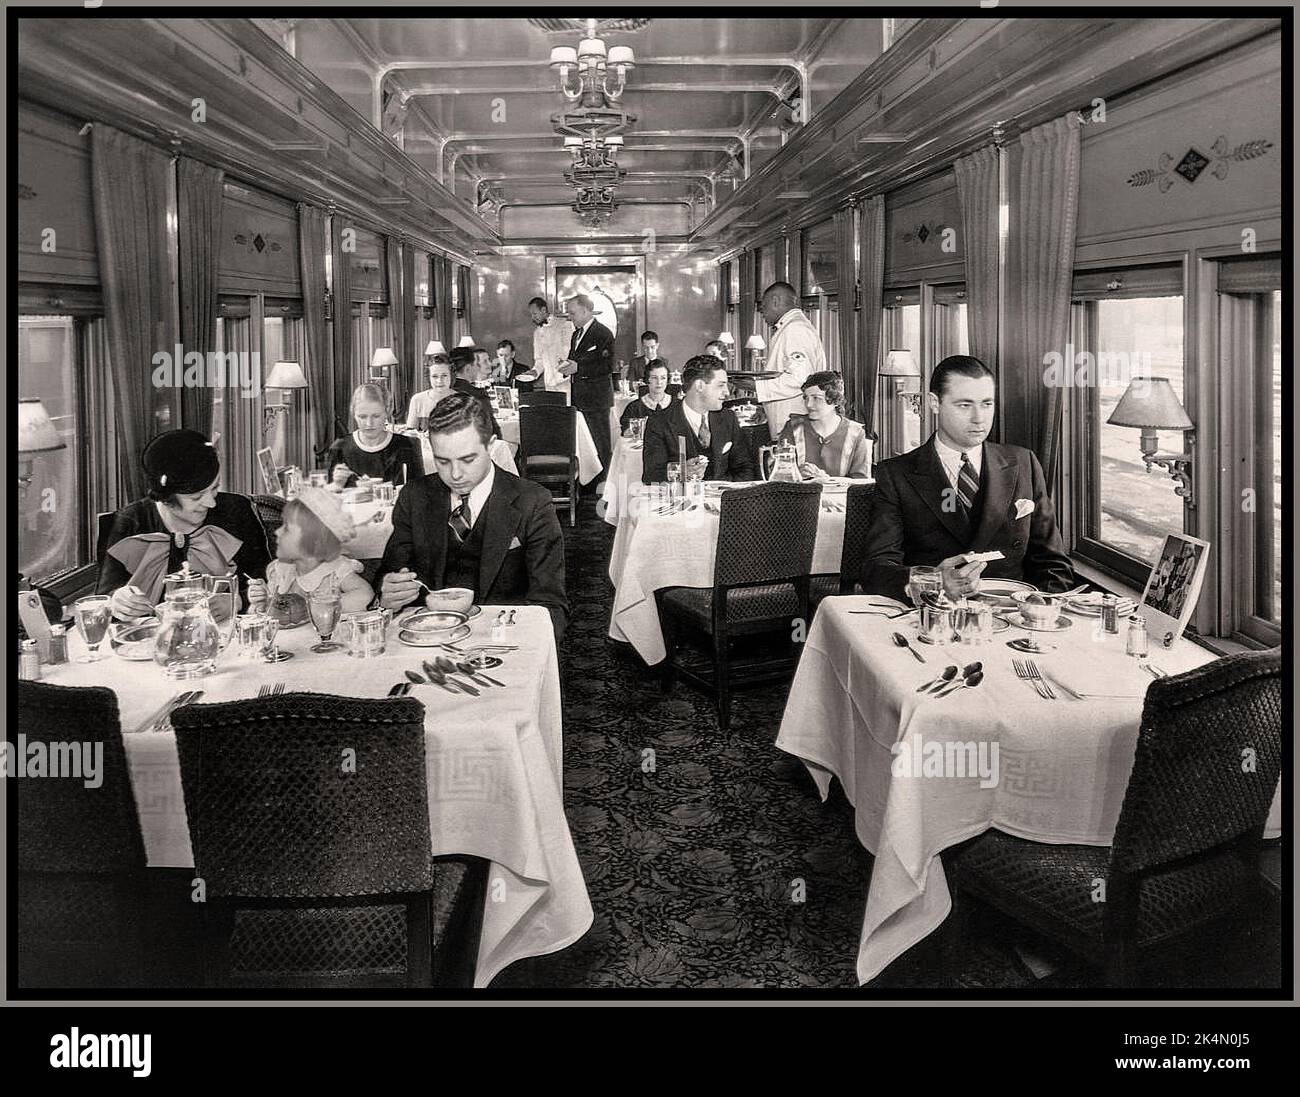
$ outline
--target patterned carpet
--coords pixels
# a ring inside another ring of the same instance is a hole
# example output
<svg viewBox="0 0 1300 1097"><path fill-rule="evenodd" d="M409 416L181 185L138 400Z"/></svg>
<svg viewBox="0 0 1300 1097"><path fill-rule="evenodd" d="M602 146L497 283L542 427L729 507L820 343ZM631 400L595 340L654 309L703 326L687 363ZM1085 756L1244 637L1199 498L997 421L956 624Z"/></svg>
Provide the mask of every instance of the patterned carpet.
<svg viewBox="0 0 1300 1097"><path fill-rule="evenodd" d="M516 964L493 981L496 989L696 989L857 988L854 964L872 860L854 836L851 811L837 785L829 803L822 804L802 764L773 747L788 687L784 683L736 694L730 735L720 734L711 698L679 683L669 695L631 651L606 639L613 592L606 573L614 533L587 501L574 531L565 526L571 619L563 650L566 810L595 913L594 925L582 940L560 953ZM954 974L958 988L1042 992L1099 986L1097 977L1019 929L981 917ZM1248 925L1161 977L1159 985L1173 987L1260 987L1280 985L1280 904L1271 903ZM943 986L936 943L925 942L894 963L869 989L905 990ZM1025 947L1056 968L1038 980L1022 958Z"/></svg>

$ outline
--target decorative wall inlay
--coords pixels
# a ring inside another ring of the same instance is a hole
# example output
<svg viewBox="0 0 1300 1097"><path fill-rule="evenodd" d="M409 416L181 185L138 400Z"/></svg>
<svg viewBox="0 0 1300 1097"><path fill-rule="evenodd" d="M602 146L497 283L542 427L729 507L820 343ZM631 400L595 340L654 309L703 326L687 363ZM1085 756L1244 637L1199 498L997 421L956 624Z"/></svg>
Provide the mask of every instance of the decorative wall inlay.
<svg viewBox="0 0 1300 1097"><path fill-rule="evenodd" d="M260 254L268 249L273 253L281 251L283 246L278 242L269 238L260 232L253 234L250 239L249 234L240 232L234 235L235 242L241 247Z"/></svg>
<svg viewBox="0 0 1300 1097"><path fill-rule="evenodd" d="M1210 175L1220 180L1226 179L1231 163L1254 160L1266 155L1274 148L1274 142L1264 138L1252 139L1229 149L1226 136L1220 135L1211 146L1208 155L1191 145L1177 162L1171 154L1161 153L1155 168L1140 169L1128 177L1127 184L1133 187L1143 187L1156 184L1161 194L1169 191L1174 185L1173 174L1183 178L1189 185L1195 183L1207 169Z"/></svg>
<svg viewBox="0 0 1300 1097"><path fill-rule="evenodd" d="M909 229L902 237L903 243L912 243L917 242L924 245L931 236L939 240L946 226L936 223L932 225L924 222L915 228Z"/></svg>

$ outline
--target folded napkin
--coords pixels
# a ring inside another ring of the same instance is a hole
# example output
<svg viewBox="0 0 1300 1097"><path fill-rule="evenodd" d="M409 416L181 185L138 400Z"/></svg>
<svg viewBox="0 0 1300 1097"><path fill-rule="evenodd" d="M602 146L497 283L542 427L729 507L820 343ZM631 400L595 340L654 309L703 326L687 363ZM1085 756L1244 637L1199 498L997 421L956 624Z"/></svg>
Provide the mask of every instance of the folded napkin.
<svg viewBox="0 0 1300 1097"><path fill-rule="evenodd" d="M1125 656L1116 658L1061 660L1039 659L1036 665L1049 680L1058 682L1069 690L1083 697L1106 698L1143 698L1153 679L1147 671L1143 670L1136 660Z"/></svg>

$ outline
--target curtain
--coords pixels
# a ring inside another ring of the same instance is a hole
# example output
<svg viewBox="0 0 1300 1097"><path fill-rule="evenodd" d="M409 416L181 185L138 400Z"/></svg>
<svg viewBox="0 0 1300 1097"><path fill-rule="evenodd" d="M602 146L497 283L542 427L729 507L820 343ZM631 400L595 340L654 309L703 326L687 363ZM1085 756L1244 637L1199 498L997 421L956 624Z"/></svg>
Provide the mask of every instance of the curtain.
<svg viewBox="0 0 1300 1097"><path fill-rule="evenodd" d="M452 278L454 274L453 266L448 256L438 255L433 257L435 314L437 325L437 338L448 351L455 346L453 309L452 304Z"/></svg>
<svg viewBox="0 0 1300 1097"><path fill-rule="evenodd" d="M800 230L795 230L785 238L786 244L786 280L794 289L797 296L802 296L804 281L803 273L802 234Z"/></svg>
<svg viewBox="0 0 1300 1097"><path fill-rule="evenodd" d="M999 151L991 144L955 161L954 168L963 222L968 340L970 354L983 362L997 375L999 264Z"/></svg>
<svg viewBox="0 0 1300 1097"><path fill-rule="evenodd" d="M187 354L192 351L206 355L215 350L218 307L217 272L220 248L223 201L223 171L181 156L177 166L178 224L178 278L181 342ZM183 388L181 394L182 425L210 437L213 423L213 392L209 386Z"/></svg>
<svg viewBox="0 0 1300 1097"><path fill-rule="evenodd" d="M92 187L98 257L121 448L127 488L132 499L144 496L148 482L139 456L152 436L170 427L170 384L154 387L152 358L159 350L173 356L176 340L165 212L169 209L170 156L146 143L99 122L92 129Z"/></svg>
<svg viewBox="0 0 1300 1097"><path fill-rule="evenodd" d="M398 365L391 368L390 400L393 416L398 415L397 409L405 407L410 395L407 377L411 364L406 348L402 345L407 313L405 291L409 289L409 278L405 287L402 278L404 248L399 237L388 236L386 250L386 271L388 306L388 314L392 336L390 344L378 343L377 346L389 345L398 359Z"/></svg>
<svg viewBox="0 0 1300 1097"><path fill-rule="evenodd" d="M336 215L332 220L331 247L332 295L333 377L333 421L330 430L320 438L320 445L327 446L335 439L350 432L349 409L352 388L351 377L352 344L351 285L350 253L344 251L342 245L343 218Z"/></svg>
<svg viewBox="0 0 1300 1097"><path fill-rule="evenodd" d="M754 252L745 249L734 262L739 262L739 329L736 336L737 342L735 349L738 360L744 362L744 343L753 332L756 290Z"/></svg>
<svg viewBox="0 0 1300 1097"><path fill-rule="evenodd" d="M326 213L306 203L298 203L299 225L300 269L303 297L303 326L302 365L309 384L304 396L311 409L313 451L322 455L335 436L333 424L335 404L334 375L326 313Z"/></svg>
<svg viewBox="0 0 1300 1097"><path fill-rule="evenodd" d="M221 453L224 489L228 491L259 494L265 491L256 460L256 450L266 444L262 432L261 411L264 400L244 397L239 390L227 386L215 427L222 437ZM227 317L223 322L223 350L228 354L232 352L243 356L253 353L252 316L242 317ZM260 310L254 310L252 315L260 315Z"/></svg>
<svg viewBox="0 0 1300 1097"><path fill-rule="evenodd" d="M857 367L850 385L846 383L846 392L850 395L852 416L871 430L884 324L883 294L885 255L885 200L883 194L864 199L861 208L859 230L860 273L859 278L862 305L858 330Z"/></svg>
<svg viewBox="0 0 1300 1097"><path fill-rule="evenodd" d="M836 365L845 380L845 392L852 392L854 378L861 369L855 335L856 312L855 308L858 283L855 257L856 243L854 229L855 205L851 205L836 211L834 218L836 237L838 284L838 359Z"/></svg>
<svg viewBox="0 0 1300 1097"><path fill-rule="evenodd" d="M460 331L462 335L469 335L477 340L473 327L473 284L471 267L456 265L456 275L460 280L460 287L459 300L462 318Z"/></svg>
<svg viewBox="0 0 1300 1097"><path fill-rule="evenodd" d="M403 414L411 397L424 386L421 367L423 344L418 343L417 324L417 309L415 305L416 259L416 247L412 244L406 244L402 250L402 314L390 313L393 319L395 337L398 342L397 352L400 364L402 398L394 408L394 415Z"/></svg>
<svg viewBox="0 0 1300 1097"><path fill-rule="evenodd" d="M1063 388L1042 382L1044 357L1051 352L1063 353L1068 333L1080 176L1080 131L1076 113L1022 133L1018 201L1012 203L1017 262L1014 280L1018 310L1020 380L1028 443L1037 455L1049 483L1053 482L1060 445Z"/></svg>

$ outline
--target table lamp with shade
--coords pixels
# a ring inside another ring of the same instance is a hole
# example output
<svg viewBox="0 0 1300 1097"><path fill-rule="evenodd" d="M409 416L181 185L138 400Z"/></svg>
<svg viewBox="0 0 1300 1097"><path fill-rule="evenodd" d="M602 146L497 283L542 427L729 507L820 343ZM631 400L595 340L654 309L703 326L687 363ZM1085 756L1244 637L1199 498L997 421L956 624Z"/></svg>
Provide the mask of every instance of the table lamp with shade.
<svg viewBox="0 0 1300 1097"><path fill-rule="evenodd" d="M18 484L20 492L25 491L32 477L35 454L60 450L66 447L42 402L39 398L22 398L19 402L18 442L19 466Z"/></svg>
<svg viewBox="0 0 1300 1097"><path fill-rule="evenodd" d="M472 348L476 345L472 334L467 333L461 337L457 345L459 348Z"/></svg>
<svg viewBox="0 0 1300 1097"><path fill-rule="evenodd" d="M745 344L745 350L750 352L751 362L753 372L761 372L764 364L766 345L764 338L758 334L751 334Z"/></svg>
<svg viewBox="0 0 1300 1097"><path fill-rule="evenodd" d="M446 351L442 343L438 340L430 340L426 346L424 353L426 357L441 355L445 355Z"/></svg>
<svg viewBox="0 0 1300 1097"><path fill-rule="evenodd" d="M392 348L388 347L379 347L374 350L370 366L370 380L380 381L387 389L391 390L391 369L398 364L398 360Z"/></svg>
<svg viewBox="0 0 1300 1097"><path fill-rule="evenodd" d="M277 418L282 415L287 416L292 398L292 390L308 388L308 382L299 363L292 361L277 361L263 382L263 388L281 390L281 400L279 404L265 404L263 411L263 431L264 437L269 434Z"/></svg>
<svg viewBox="0 0 1300 1097"><path fill-rule="evenodd" d="M915 356L910 349L890 349L878 374L882 377L891 377L903 379L920 378L921 372ZM920 418L922 413L922 394L919 389L899 391L897 397L907 403L913 414Z"/></svg>
<svg viewBox="0 0 1300 1097"><path fill-rule="evenodd" d="M735 341L730 331L724 330L717 335L716 341L723 345L728 361L729 361L734 352L734 347Z"/></svg>
<svg viewBox="0 0 1300 1097"><path fill-rule="evenodd" d="M1140 454L1148 472L1154 464L1165 468L1178 483L1174 493L1184 499L1188 508L1195 508L1193 485L1194 442L1195 427L1173 390L1169 380L1164 378L1137 377L1132 380L1107 420L1108 424L1140 429ZM1159 453L1159 430L1180 431L1184 433L1186 453Z"/></svg>

